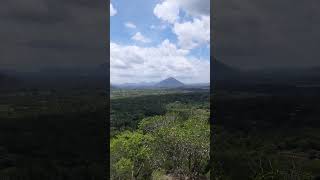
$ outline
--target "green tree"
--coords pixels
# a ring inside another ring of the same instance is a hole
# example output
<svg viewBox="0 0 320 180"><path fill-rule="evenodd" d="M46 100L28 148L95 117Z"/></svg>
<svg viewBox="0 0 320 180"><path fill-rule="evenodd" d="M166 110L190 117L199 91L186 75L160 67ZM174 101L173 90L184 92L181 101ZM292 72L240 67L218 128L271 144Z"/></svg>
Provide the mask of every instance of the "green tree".
<svg viewBox="0 0 320 180"><path fill-rule="evenodd" d="M111 173L112 179L134 179L132 180L140 179L151 174L152 170L150 170L150 160L152 155L151 145L153 141L153 137L147 134L143 134L139 131L133 132L126 131L118 135L112 139L111 144L111 166L112 170Z"/></svg>
<svg viewBox="0 0 320 180"><path fill-rule="evenodd" d="M156 169L164 169L169 173L178 176L186 176L194 178L206 173L204 172L209 160L210 130L208 121L209 115L207 111L198 109L190 110L188 113L180 113L176 107L174 111L169 113L164 116L157 116L149 118L145 118L139 125L140 130L154 137L153 145L152 147L154 156L153 157L153 167ZM185 108L181 110L185 112ZM180 118L182 114L184 118Z"/></svg>

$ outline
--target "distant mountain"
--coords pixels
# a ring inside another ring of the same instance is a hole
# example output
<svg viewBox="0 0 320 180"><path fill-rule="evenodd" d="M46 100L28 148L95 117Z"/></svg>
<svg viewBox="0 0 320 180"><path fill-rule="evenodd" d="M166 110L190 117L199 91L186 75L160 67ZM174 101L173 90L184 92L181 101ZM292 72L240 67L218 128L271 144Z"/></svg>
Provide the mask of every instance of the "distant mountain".
<svg viewBox="0 0 320 180"><path fill-rule="evenodd" d="M155 84L155 87L168 88L175 88L184 86L184 84L176 79L172 77L170 77L166 79L159 82L160 83Z"/></svg>
<svg viewBox="0 0 320 180"><path fill-rule="evenodd" d="M217 87L221 88L230 87L238 87L253 86L268 85L266 86L275 85L294 85L309 84L317 84L320 80L320 67L307 68L279 67L264 69L241 70L229 66L218 60L214 59L213 65L213 69L211 71L211 79ZM262 89L266 87L260 87Z"/></svg>
<svg viewBox="0 0 320 180"><path fill-rule="evenodd" d="M8 75L9 74L1 73L0 71L0 86L1 88L5 87L14 86L19 84L19 80L16 77Z"/></svg>
<svg viewBox="0 0 320 180"><path fill-rule="evenodd" d="M40 69L36 72L34 73L39 73L44 74L41 76L50 77L81 77L79 78L87 77L91 78L104 77L109 76L107 64L98 64L98 65L84 66L78 66L70 67L72 66L64 67L45 67Z"/></svg>
<svg viewBox="0 0 320 180"><path fill-rule="evenodd" d="M151 82L140 82L138 83L129 83L117 84L113 84L113 86L115 86L119 88L128 89L136 89L147 88L151 88L157 83Z"/></svg>
<svg viewBox="0 0 320 180"><path fill-rule="evenodd" d="M2 71L0 68L0 86L7 87L15 82L14 79L18 80L19 84L18 85L25 88L86 88L84 87L93 88L106 88L106 84L108 84L109 78L109 74L107 64L96 64L98 65L78 66L48 66L40 68L32 69L27 69L15 71ZM9 73L2 73L4 72L11 72Z"/></svg>
<svg viewBox="0 0 320 180"><path fill-rule="evenodd" d="M214 58L213 69L211 75L212 76L211 79L215 81L228 80L230 80L236 78L236 79L243 75L243 72L239 72L241 71L237 69L229 66L223 63L222 62L215 59Z"/></svg>
<svg viewBox="0 0 320 180"><path fill-rule="evenodd" d="M110 89L118 89L118 87L116 85L110 84Z"/></svg>
<svg viewBox="0 0 320 180"><path fill-rule="evenodd" d="M220 61L215 59L213 65L213 69L211 73L211 78L215 84L228 84L232 85L233 84L237 84L242 83L240 84L247 83L264 83L268 81L269 81L269 76L267 76L261 71L245 70L241 70L230 66Z"/></svg>

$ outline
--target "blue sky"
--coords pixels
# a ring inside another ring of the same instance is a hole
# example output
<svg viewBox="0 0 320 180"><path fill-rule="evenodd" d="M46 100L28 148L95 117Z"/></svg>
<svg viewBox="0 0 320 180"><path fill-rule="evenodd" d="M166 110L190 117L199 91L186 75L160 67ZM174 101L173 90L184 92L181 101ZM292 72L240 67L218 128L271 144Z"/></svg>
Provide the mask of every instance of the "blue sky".
<svg viewBox="0 0 320 180"><path fill-rule="evenodd" d="M210 19L208 7L210 0L137 0L132 1L124 0L111 0L110 9L110 26L111 76L111 83L116 84L130 82L149 82L157 81L172 76L186 83L209 82L209 76L210 52L209 48L210 36Z"/></svg>

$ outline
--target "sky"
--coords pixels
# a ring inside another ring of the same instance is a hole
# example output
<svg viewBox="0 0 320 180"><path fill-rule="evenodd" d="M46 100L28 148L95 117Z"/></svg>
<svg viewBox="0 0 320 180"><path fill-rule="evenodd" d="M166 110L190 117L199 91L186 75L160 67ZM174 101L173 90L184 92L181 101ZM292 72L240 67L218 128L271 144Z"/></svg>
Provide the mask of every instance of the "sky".
<svg viewBox="0 0 320 180"><path fill-rule="evenodd" d="M108 62L107 52L106 54L107 31L106 20L108 16L107 9L109 4L104 1L80 0L0 0L0 7L0 69L28 70L39 69L45 67L59 67L96 66Z"/></svg>
<svg viewBox="0 0 320 180"><path fill-rule="evenodd" d="M129 79L133 81L151 81L161 79L167 76L175 76L183 81L189 81L193 82L208 81L209 62L208 38L208 23L206 19L209 13L209 0L111 0L114 9L110 23L111 27L110 31L112 47L112 74L113 81L124 82ZM106 51L107 34L108 1L77 0L0 0L0 69L26 69L44 67L65 66L97 66L104 63L110 63ZM214 34L213 41L216 58L224 63L244 69L258 68L320 66L320 53L319 49L320 35L320 1L314 0L305 1L299 0L225 0L221 1L212 1ZM146 63L138 63L139 59ZM114 53L121 51L126 53ZM142 64L145 70L141 70Z"/></svg>
<svg viewBox="0 0 320 180"><path fill-rule="evenodd" d="M136 0L132 1L124 0L111 0L110 5L110 82L116 84L126 83L149 82L156 82L169 77L173 77L185 83L208 83L210 80L210 0Z"/></svg>
<svg viewBox="0 0 320 180"><path fill-rule="evenodd" d="M304 1L300 0L223 0L221 1L213 1L214 21L214 32L215 55L217 59L231 66L243 69L295 68L300 67L307 68L320 66L320 53L319 49L320 35L320 1L314 0Z"/></svg>

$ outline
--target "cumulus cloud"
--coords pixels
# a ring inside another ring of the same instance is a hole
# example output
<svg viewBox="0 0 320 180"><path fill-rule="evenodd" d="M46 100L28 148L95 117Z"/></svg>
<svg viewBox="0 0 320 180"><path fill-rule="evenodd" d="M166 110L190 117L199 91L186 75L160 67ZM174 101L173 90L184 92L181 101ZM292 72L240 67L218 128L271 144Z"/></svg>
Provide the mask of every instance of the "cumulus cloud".
<svg viewBox="0 0 320 180"><path fill-rule="evenodd" d="M175 77L185 83L202 82L209 82L210 74L210 65L208 60L202 60L188 56L189 51L178 48L168 40L164 40L162 43L154 47L142 47L131 45L122 45L111 42L110 47L110 60L111 82L116 84L117 83L152 81L158 81L171 76Z"/></svg>
<svg viewBox="0 0 320 180"><path fill-rule="evenodd" d="M127 22L123 25L125 25L125 27L133 29L137 28L135 27L137 26L133 23L131 22Z"/></svg>
<svg viewBox="0 0 320 180"><path fill-rule="evenodd" d="M137 32L134 36L133 35L131 39L136 40L134 41L138 41L144 43L149 43L152 41L150 39L144 36L139 32Z"/></svg>
<svg viewBox="0 0 320 180"><path fill-rule="evenodd" d="M208 16L203 16L200 18L195 18L191 21L189 21L181 23L176 22L173 27L172 31L177 35L178 41L180 47L186 49L192 49L199 46L200 45L206 44L210 44L210 17Z"/></svg>
<svg viewBox="0 0 320 180"><path fill-rule="evenodd" d="M113 16L117 14L117 10L115 9L111 3L110 4L110 16Z"/></svg>
<svg viewBox="0 0 320 180"><path fill-rule="evenodd" d="M162 23L150 25L150 28L154 30L161 30L169 27L177 37L177 44L173 43L166 39L159 44L154 46L124 45L115 42L111 42L110 47L110 76L112 84L139 82L156 82L164 79L168 77L174 77L185 83L191 83L210 82L210 61L207 59L200 59L193 56L190 50L202 45L208 45L210 40L210 31L209 0L163 0L154 7L153 11L154 15L162 21ZM137 32L130 38L136 42L148 43L152 41L140 32ZM136 28L133 23L128 22L124 24L128 28ZM180 16L183 11L186 16Z"/></svg>
<svg viewBox="0 0 320 180"><path fill-rule="evenodd" d="M201 16L206 15L207 17L210 13L210 0L177 0L182 10L183 9L188 15L193 16Z"/></svg>
<svg viewBox="0 0 320 180"><path fill-rule="evenodd" d="M188 15L192 17L209 16L210 14L210 0L165 0L160 3L159 3L155 6L154 11L155 16L164 21L166 21L172 24L179 20L179 14L181 10L185 12Z"/></svg>
<svg viewBox="0 0 320 180"><path fill-rule="evenodd" d="M155 16L164 21L172 25L172 32L177 36L179 47L186 49L192 49L197 47L201 45L208 45L210 42L210 0L165 0L155 6L154 11ZM192 20L184 20L184 18L179 16L181 11L185 12Z"/></svg>
<svg viewBox="0 0 320 180"><path fill-rule="evenodd" d="M157 4L154 9L154 13L158 18L164 20L162 21L167 21L170 23L174 23L177 19L178 21L179 15L179 5L177 1L169 0L165 0L167 1L163 1L161 4Z"/></svg>

